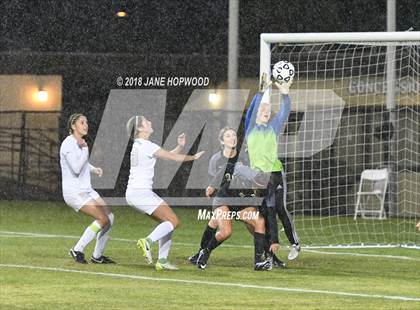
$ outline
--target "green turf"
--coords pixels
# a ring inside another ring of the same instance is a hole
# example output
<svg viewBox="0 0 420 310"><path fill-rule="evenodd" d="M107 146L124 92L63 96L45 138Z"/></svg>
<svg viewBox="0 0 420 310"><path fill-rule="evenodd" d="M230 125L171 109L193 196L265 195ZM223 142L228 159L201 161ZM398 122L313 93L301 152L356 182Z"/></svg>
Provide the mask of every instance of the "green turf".
<svg viewBox="0 0 420 310"><path fill-rule="evenodd" d="M127 207L113 208L116 220L112 234L116 238L129 239L125 241L110 240L106 254L117 261L118 265L76 265L66 254L78 239L70 238L79 236L91 220L60 203L20 202L0 202L0 264L35 266L117 274L164 279L242 284L259 286L250 288L229 285L225 286L200 283L186 283L112 277L101 274L85 274L56 271L15 268L0 266L0 309L167 309L318 309L420 309L420 301L391 300L383 298L347 296L317 293L277 291L260 286L390 296L400 296L420 298L420 251L400 248L360 249L322 249L311 251L304 249L296 261L288 263L288 269L265 272L255 272L252 268L252 239L241 223L234 223L232 238L214 252L205 271L201 271L186 262L186 258L196 251L205 223L196 221L197 210L175 209L182 223L174 235L174 244L169 258L180 267L180 271L158 272L144 262L135 246L135 240L146 235L154 226L155 222ZM5 231L65 235L71 237L25 237L5 234ZM328 255L318 251L325 252L371 254L370 256ZM312 222L299 221L303 226L313 225L314 232L322 230L314 224L321 222L321 218ZM383 255L402 256L412 259L399 259L386 257ZM282 249L278 255L285 260L287 249ZM391 224L383 221L377 221L384 227ZM92 249L92 244L85 252L90 256ZM339 218L327 219L339 224ZM352 230L352 222L345 219L350 224L346 229ZM248 247L234 247L241 244Z"/></svg>

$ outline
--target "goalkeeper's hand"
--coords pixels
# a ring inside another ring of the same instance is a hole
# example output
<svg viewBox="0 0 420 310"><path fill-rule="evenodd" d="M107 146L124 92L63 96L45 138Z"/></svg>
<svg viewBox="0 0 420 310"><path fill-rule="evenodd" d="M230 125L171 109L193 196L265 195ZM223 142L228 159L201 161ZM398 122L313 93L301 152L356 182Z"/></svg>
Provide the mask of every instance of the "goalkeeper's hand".
<svg viewBox="0 0 420 310"><path fill-rule="evenodd" d="M271 81L269 81L265 83L265 82L260 85L260 90L261 92L265 92L267 90L272 86L273 82L274 81L269 80Z"/></svg>
<svg viewBox="0 0 420 310"><path fill-rule="evenodd" d="M292 78L289 82L285 83L274 82L274 84L279 90L282 95L288 95L290 86L292 85L293 81L293 79Z"/></svg>

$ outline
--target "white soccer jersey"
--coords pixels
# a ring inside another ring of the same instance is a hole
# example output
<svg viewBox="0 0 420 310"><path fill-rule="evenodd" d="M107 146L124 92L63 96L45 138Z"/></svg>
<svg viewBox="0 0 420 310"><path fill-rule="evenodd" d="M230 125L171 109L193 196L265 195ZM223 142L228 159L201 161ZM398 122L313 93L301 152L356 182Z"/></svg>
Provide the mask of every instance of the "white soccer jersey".
<svg viewBox="0 0 420 310"><path fill-rule="evenodd" d="M154 172L154 168L156 161L154 154L159 148L160 150L160 146L147 140L141 139L139 138L134 141L131 153L130 160L131 160L130 173L128 183L127 190L132 189L152 189L153 183Z"/></svg>
<svg viewBox="0 0 420 310"><path fill-rule="evenodd" d="M81 148L77 143L76 137L69 135L62 143L60 149L60 162L62 174L62 185L63 193L79 193L91 189L91 182L90 171L91 167L88 161L89 154L88 147Z"/></svg>

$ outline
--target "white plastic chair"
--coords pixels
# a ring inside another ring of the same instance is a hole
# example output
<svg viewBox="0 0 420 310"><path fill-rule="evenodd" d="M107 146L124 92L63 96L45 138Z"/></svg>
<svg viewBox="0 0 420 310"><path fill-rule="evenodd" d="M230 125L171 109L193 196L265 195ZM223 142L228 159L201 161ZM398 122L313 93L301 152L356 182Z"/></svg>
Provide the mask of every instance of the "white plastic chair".
<svg viewBox="0 0 420 310"><path fill-rule="evenodd" d="M386 192L387 190L389 173L387 169L369 169L362 172L357 198L355 209L354 219L355 221L359 213L360 213L363 219L370 218L386 219L386 213L384 208Z"/></svg>

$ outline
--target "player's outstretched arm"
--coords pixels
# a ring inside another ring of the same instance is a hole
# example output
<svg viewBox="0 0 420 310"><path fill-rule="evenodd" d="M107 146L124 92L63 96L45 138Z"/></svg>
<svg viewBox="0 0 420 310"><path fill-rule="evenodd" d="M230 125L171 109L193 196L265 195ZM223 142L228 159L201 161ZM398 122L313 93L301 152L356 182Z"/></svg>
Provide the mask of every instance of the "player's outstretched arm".
<svg viewBox="0 0 420 310"><path fill-rule="evenodd" d="M186 161L192 161L200 158L205 152L203 151L197 153L193 155L188 155L173 153L168 151L161 148L155 152L154 155L155 156L159 158L181 162Z"/></svg>
<svg viewBox="0 0 420 310"><path fill-rule="evenodd" d="M287 83L280 84L276 82L274 83L279 90L281 94L281 98L280 109L279 111L270 122L270 123L276 132L279 132L284 125L287 121L291 111L291 100L289 95L288 95L291 82Z"/></svg>
<svg viewBox="0 0 420 310"><path fill-rule="evenodd" d="M251 128L255 125L256 121L257 114L258 108L259 106L264 93L262 92L258 92L254 97L251 102L250 107L248 108L245 120L245 132L248 133Z"/></svg>
<svg viewBox="0 0 420 310"><path fill-rule="evenodd" d="M172 150L170 152L179 154L185 145L186 141L185 133L183 133L179 135L177 139L177 146Z"/></svg>

